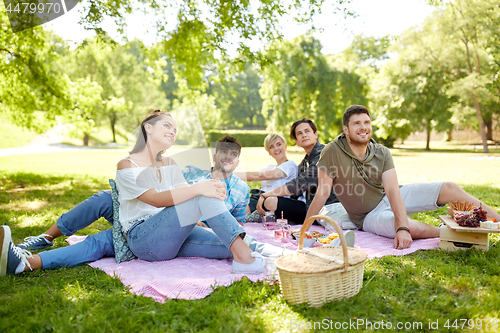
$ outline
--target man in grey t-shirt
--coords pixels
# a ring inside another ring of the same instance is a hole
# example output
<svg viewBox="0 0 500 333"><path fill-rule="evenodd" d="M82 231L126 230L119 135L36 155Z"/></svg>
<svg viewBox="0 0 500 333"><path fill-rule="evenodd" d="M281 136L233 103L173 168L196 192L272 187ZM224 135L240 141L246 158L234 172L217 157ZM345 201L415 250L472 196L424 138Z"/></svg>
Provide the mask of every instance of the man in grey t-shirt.
<svg viewBox="0 0 500 333"><path fill-rule="evenodd" d="M500 215L476 198L468 194L456 184L451 182L411 184L399 187L397 176L389 150L372 140L372 129L370 113L366 107L354 104L343 113L343 132L324 149L318 163L318 189L307 213L307 218L318 213L333 187L339 199L346 209L351 219L360 229L394 239L394 247L398 249L410 248L413 238L430 238L439 236L439 228L416 221L408 217L407 214L438 209L455 200L467 201L477 206L482 206L489 216L500 220Z"/></svg>

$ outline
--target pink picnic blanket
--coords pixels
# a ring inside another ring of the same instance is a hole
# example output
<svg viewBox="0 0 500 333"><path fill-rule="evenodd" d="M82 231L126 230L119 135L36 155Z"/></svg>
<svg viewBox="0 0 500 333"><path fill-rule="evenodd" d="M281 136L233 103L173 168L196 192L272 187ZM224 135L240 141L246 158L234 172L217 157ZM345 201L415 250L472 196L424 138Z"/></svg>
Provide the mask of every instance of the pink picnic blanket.
<svg viewBox="0 0 500 333"><path fill-rule="evenodd" d="M242 279L245 275L239 274L232 274L231 260L221 260L201 258L176 258L172 260L156 262L149 262L138 259L118 264L114 258L104 258L89 264L93 267L98 268L111 276L115 275L136 294L151 297L155 300L162 303L167 299L200 299L206 297L218 286L229 286L234 282ZM393 239L384 238L373 234L356 230L355 248L361 249L367 254L369 259L391 255L405 255L421 249L434 249L439 247L439 238L420 240L415 240L410 249L402 250L393 249ZM294 250L297 249L297 241L285 239L284 241L274 239L273 232L263 229L260 223L247 223L244 228L248 234L254 237L259 241ZM72 236L67 239L68 244L73 244L83 240L87 236ZM265 279L263 275L247 275L248 279L254 282ZM322 227L312 225L311 230L324 231ZM294 229L301 226L293 226Z"/></svg>

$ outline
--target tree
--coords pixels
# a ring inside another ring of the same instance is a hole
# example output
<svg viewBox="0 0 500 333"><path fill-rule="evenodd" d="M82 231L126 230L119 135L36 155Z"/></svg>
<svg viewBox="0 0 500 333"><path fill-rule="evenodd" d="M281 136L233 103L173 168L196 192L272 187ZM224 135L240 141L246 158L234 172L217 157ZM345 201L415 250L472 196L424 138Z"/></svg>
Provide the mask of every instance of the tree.
<svg viewBox="0 0 500 333"><path fill-rule="evenodd" d="M116 142L116 126L120 123L126 128L134 128L144 114L155 109L166 109L169 104L161 90L162 67L166 66L165 60L161 59L152 60L146 55L147 51L140 41L133 41L123 45L112 45L100 42L95 39L88 39L83 46L67 53L60 64L73 80L88 78L102 87L101 94L101 104L96 109L93 115L95 125L105 121L109 122L113 136L113 141Z"/></svg>
<svg viewBox="0 0 500 333"><path fill-rule="evenodd" d="M173 105L173 110L179 130L179 135L176 141L201 147L207 144L203 133L218 126L220 122L220 113L215 104L215 97L199 91L192 91L185 89L182 101L174 100Z"/></svg>
<svg viewBox="0 0 500 333"><path fill-rule="evenodd" d="M95 121L97 110L100 107L102 86L92 81L88 77L84 79L79 79L71 83L71 95L73 99L73 107L65 115L66 121L71 125L70 134L81 137L83 136L83 145L88 147L89 141L89 135L95 128Z"/></svg>
<svg viewBox="0 0 500 333"><path fill-rule="evenodd" d="M221 78L218 72L213 73L209 79L212 83L208 92L212 94L216 97L216 103L221 112L221 119L223 124L232 126L237 125L247 125L251 127L260 125L264 125L265 120L262 114L262 99L259 92L262 82L263 81L257 69L248 64L244 71L232 74L227 78Z"/></svg>
<svg viewBox="0 0 500 333"><path fill-rule="evenodd" d="M172 61L172 68L179 78L186 79L194 89L203 86L204 69L208 64L231 63L242 67L249 62L269 63L267 58L261 56L260 52L251 50L247 43L258 38L264 42L281 38L279 26L280 18L293 13L295 19L303 23L310 23L314 14L320 11L324 1L311 0L307 1L296 0L286 3L278 1L261 0L253 1L218 1L200 0L176 1L170 0L109 1L98 0L87 2L81 2L81 22L87 29L94 30L97 34L97 40L111 45L115 44L101 27L105 19L114 19L121 33L125 30L127 15L134 12L150 12L156 15L157 34L162 41L148 52L149 67L153 69L152 63L160 59L159 54L163 54ZM71 99L69 95L68 79L63 72L52 70L53 63L57 60L58 55L47 33L40 26L13 35L6 15L3 11L0 15L0 111L15 114L18 122L26 126L34 126L31 120L33 111L43 109L47 111L47 116L51 119L71 108ZM228 44L233 38L237 39L239 56L231 60L226 50ZM333 0L336 10L346 15L352 14L345 6L345 0ZM171 17L167 13L176 13L177 22L173 29L169 30ZM95 79L101 86L104 94L112 89L102 81ZM152 95L155 106L160 100L155 88ZM107 96L123 98L119 93L111 93ZM146 87L140 87L145 89L153 87L150 81ZM135 117L123 117L123 121L134 119ZM108 71L103 64L98 69ZM86 41L80 46L85 49Z"/></svg>
<svg viewBox="0 0 500 333"><path fill-rule="evenodd" d="M58 40L40 27L13 34L10 29L10 25L5 11L0 11L0 111L7 114L19 125L36 130L40 132L48 128L58 114L62 114L65 109L71 106L71 102L68 94L69 88L69 78L62 72L55 72L51 70L52 63L60 57L58 53L56 44ZM43 122L33 122L33 112L37 110L44 110L45 117Z"/></svg>
<svg viewBox="0 0 500 333"><path fill-rule="evenodd" d="M375 121L379 128L378 134L389 136L396 133L402 135L402 139L411 132L426 131L426 150L430 150L430 136L433 130L437 132L448 131L453 127L450 119L452 115L449 110L456 98L449 98L447 92L450 81L433 59L429 59L426 52L419 46L429 38L434 38L426 29L411 28L398 37L398 42L391 47L391 51L398 54L382 67L381 71L378 75L386 78L372 81L372 99L374 103L377 115L384 115ZM403 127L400 131L397 127Z"/></svg>
<svg viewBox="0 0 500 333"><path fill-rule="evenodd" d="M261 89L261 95L264 100L263 113L272 113L273 125L274 129L286 133L292 122L303 117L308 117L315 120L321 140L326 141L333 139L341 130L342 126L341 121L343 111L352 104L366 104L366 98L364 94L365 84L359 76L347 70L338 70L330 66L324 56L320 53L321 45L318 40L311 37L302 36L293 40L278 42L270 46L267 52L276 60L274 64L265 68L265 80Z"/></svg>
<svg viewBox="0 0 500 333"><path fill-rule="evenodd" d="M113 140L116 144L116 124L118 120L120 115L126 114L128 110L132 108L133 103L130 101L127 102L124 97L118 98L111 96L105 103L105 107L109 116L109 117Z"/></svg>
<svg viewBox="0 0 500 333"><path fill-rule="evenodd" d="M458 102L465 106L472 105L475 111L478 126L483 146L483 151L488 152L487 138L485 127L485 117L480 106L499 102L496 93L490 89L495 86L494 82L498 80L498 68L495 64L490 42L494 40L498 41L500 21L500 3L495 0L456 0L446 3L442 10L439 10L425 23L436 37L436 43L424 43L424 48L446 74L454 80L448 92L449 96L458 96Z"/></svg>
<svg viewBox="0 0 500 333"><path fill-rule="evenodd" d="M382 71L381 75L387 78L373 81L372 90L379 114L383 114L382 128L387 134L394 133L394 125L406 128L403 132L425 129L427 133L427 142L426 149L429 149L430 130L442 131L447 129L451 135L451 122L474 124L474 119L469 119L470 111L473 109L483 145L483 151L488 152L487 139L484 120L491 119L499 102L497 95L499 67L495 59L492 41L499 41L500 11L500 2L487 0L454 0L447 3L439 8L419 26L411 28L398 38L398 42L392 49L397 55Z"/></svg>
<svg viewBox="0 0 500 333"><path fill-rule="evenodd" d="M257 52L252 52L247 43L258 38L264 43L280 39L282 35L279 28L281 16L292 15L296 21L303 23L312 23L312 19L316 13L321 11L324 0L292 0L288 2L265 0L248 1L200 0L176 1L168 0L152 1L148 0L130 1L97 1L81 2L82 22L87 28L94 30L103 38L107 37L101 25L105 18L112 18L122 31L126 25L126 13L144 11L155 14L157 31L162 40L157 49L173 61L176 72L181 76L187 78L193 88L198 88L202 82L204 66L222 61L224 64L230 62L242 66L249 62L259 62L263 65L268 61ZM343 0L333 0L334 12L341 13L345 16L353 14L346 6L347 2ZM226 49L229 39L237 40L239 57L231 60ZM173 30L168 31L166 27L170 27L171 16L164 13L176 13L177 24Z"/></svg>
<svg viewBox="0 0 500 333"><path fill-rule="evenodd" d="M380 62L389 59L388 49L391 44L392 40L390 36L385 36L378 38L371 36L364 36L361 34L354 37L353 41L349 47L343 53L351 53L355 54L358 61L356 62L367 63L372 67L378 69Z"/></svg>

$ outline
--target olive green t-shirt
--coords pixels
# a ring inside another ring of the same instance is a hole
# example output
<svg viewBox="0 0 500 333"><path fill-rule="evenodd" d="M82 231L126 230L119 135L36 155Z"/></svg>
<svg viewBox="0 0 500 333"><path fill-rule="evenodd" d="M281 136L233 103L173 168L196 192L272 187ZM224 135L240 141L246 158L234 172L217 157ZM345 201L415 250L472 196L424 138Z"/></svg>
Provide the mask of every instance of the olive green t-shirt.
<svg viewBox="0 0 500 333"><path fill-rule="evenodd" d="M343 133L326 145L322 152L317 165L333 179L333 189L336 195L346 210L352 222L360 229L362 229L365 216L379 204L385 194L382 182L382 173L394 167L392 156L390 152L386 147L376 143L373 139L368 143L366 156L364 160L358 159L354 154L348 144L344 133Z"/></svg>

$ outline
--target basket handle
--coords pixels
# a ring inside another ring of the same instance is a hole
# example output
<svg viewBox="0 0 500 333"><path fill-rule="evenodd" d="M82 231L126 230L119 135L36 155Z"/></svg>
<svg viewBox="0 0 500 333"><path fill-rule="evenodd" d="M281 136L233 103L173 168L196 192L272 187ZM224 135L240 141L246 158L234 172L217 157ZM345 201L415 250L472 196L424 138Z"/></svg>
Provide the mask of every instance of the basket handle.
<svg viewBox="0 0 500 333"><path fill-rule="evenodd" d="M345 270L349 267L348 258L348 251L344 234L343 234L342 230L335 220L327 216L321 215L314 215L305 221L303 225L300 230L300 237L299 241L298 250L301 251L303 247L303 242L305 237L305 233L309 227L316 219L320 219L325 220L333 226L338 234L341 242L343 252L344 266Z"/></svg>

